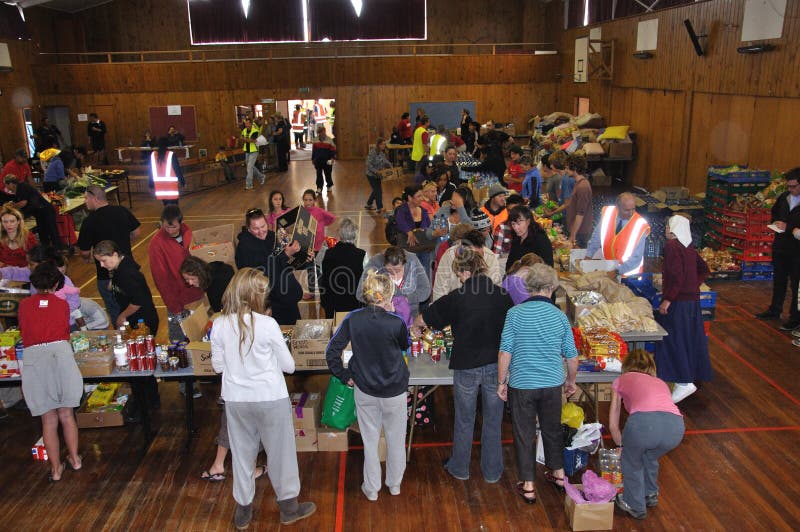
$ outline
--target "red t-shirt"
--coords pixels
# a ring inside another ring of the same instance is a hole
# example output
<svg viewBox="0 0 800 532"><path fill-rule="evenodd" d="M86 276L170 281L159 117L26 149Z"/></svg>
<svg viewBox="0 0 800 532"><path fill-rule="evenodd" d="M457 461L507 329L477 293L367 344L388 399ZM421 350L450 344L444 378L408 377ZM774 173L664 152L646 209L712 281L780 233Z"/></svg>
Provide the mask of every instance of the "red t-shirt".
<svg viewBox="0 0 800 532"><path fill-rule="evenodd" d="M70 331L69 320L69 307L67 302L52 294L37 293L21 301L18 313L18 319L24 347L63 340L69 340Z"/></svg>
<svg viewBox="0 0 800 532"><path fill-rule="evenodd" d="M413 133L411 125L409 119L402 119L398 124L398 131L400 138L405 139L411 139Z"/></svg>
<svg viewBox="0 0 800 532"><path fill-rule="evenodd" d="M37 241L36 236L32 233L28 233L28 235L25 246L14 249L0 243L0 263L6 266L11 266L24 267L28 265L26 254L28 250L37 245Z"/></svg>
<svg viewBox="0 0 800 532"><path fill-rule="evenodd" d="M0 180L9 174L14 175L21 181L25 181L32 184L32 176L31 169L28 163L18 164L13 158L5 164L0 172Z"/></svg>
<svg viewBox="0 0 800 532"><path fill-rule="evenodd" d="M515 178L524 178L524 172L520 164L510 160L507 167L507 171L509 175ZM508 187L518 193L522 193L522 181L518 182L507 181Z"/></svg>

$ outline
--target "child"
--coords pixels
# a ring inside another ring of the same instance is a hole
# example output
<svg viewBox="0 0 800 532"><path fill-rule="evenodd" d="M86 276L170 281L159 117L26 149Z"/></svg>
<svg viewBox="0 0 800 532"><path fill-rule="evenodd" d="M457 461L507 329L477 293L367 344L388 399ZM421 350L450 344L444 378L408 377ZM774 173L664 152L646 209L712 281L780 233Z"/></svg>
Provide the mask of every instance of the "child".
<svg viewBox="0 0 800 532"><path fill-rule="evenodd" d="M355 387L355 402L364 448L363 482L361 489L368 500L376 502L380 488L381 467L378 455L378 445L381 429L385 432L387 451L385 483L391 495L399 495L406 462L405 445L407 418L407 393L409 371L401 353L409 347L407 326L395 313L392 302L395 286L389 276L371 270L364 281L362 294L367 306L353 311L347 315L329 343L326 352L326 358L331 372L344 383ZM346 369L342 363L342 351L351 342L353 354Z"/></svg>
<svg viewBox="0 0 800 532"><path fill-rule="evenodd" d="M304 191L302 198L303 206L317 222L314 245L314 255L318 254L324 242L325 236L325 228L333 223L336 219L334 215L327 211L317 206L316 202L318 195L311 188ZM314 260L309 260L307 265L309 294L304 294L303 299L308 300L314 299L314 293L316 289L316 280L320 274Z"/></svg>
<svg viewBox="0 0 800 532"><path fill-rule="evenodd" d="M667 384L656 377L656 366L652 355L646 351L639 349L630 353L622 363L623 374L612 383L612 398L610 406L609 428L616 445L623 446L621 457L625 491L616 497L616 506L637 519L645 519L647 507L655 507L658 503L658 486L657 481L660 457L676 447L682 440L684 433L684 421L681 413L673 401ZM629 415L623 432L620 431L619 422L621 406L621 399Z"/></svg>
<svg viewBox="0 0 800 532"><path fill-rule="evenodd" d="M252 504L255 493L255 460L261 442L267 455L269 476L278 502L281 524L290 524L313 514L317 507L311 502L297 503L300 485L290 401L283 373L294 373L295 365L276 320L267 315L269 279L258 270L246 267L236 272L223 296L223 313L214 321L211 334L212 364L215 371L222 374L222 399L224 399L229 441L231 446L234 482L233 493L236 504L234 523L238 530L246 529L252 519Z"/></svg>
<svg viewBox="0 0 800 532"><path fill-rule="evenodd" d="M233 169L231 166L224 146L219 146L218 151L215 157L215 162L219 163L223 170L226 181L230 182L235 180L235 177Z"/></svg>

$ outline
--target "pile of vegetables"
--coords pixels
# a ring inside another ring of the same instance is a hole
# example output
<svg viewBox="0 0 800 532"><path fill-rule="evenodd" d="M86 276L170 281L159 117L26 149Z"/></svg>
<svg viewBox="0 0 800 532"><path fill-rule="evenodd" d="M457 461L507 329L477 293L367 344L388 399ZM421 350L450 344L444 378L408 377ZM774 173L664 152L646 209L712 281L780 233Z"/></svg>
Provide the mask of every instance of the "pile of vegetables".
<svg viewBox="0 0 800 532"><path fill-rule="evenodd" d="M96 185L106 189L108 185L107 181L100 176L100 174L91 172L86 172L79 178L68 179L66 188L64 193L67 198L74 198L81 197L89 186Z"/></svg>

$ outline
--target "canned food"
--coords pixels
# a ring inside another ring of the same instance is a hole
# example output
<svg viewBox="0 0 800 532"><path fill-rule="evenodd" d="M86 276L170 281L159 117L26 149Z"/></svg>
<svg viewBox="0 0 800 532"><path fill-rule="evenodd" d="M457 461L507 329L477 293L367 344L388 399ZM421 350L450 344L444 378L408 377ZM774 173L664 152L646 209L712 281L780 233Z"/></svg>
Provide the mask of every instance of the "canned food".
<svg viewBox="0 0 800 532"><path fill-rule="evenodd" d="M155 338L151 335L149 335L145 337L145 345L146 353L155 353L156 349Z"/></svg>
<svg viewBox="0 0 800 532"><path fill-rule="evenodd" d="M414 358L418 357L420 353L421 349L421 344L420 340L413 340L411 346L411 356Z"/></svg>
<svg viewBox="0 0 800 532"><path fill-rule="evenodd" d="M128 340L126 343L128 357L129 367L130 371L140 371L140 362L139 357L138 346L134 340Z"/></svg>

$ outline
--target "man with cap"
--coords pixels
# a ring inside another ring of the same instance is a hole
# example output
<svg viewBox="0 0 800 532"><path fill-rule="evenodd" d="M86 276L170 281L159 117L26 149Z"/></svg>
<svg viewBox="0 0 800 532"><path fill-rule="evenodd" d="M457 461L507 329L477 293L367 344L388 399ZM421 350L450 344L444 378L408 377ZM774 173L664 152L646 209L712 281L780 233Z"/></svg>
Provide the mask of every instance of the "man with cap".
<svg viewBox="0 0 800 532"><path fill-rule="evenodd" d="M490 218L493 230L506 221L508 217L508 213L506 207L506 196L508 191L500 184L496 183L489 188L489 198L480 209Z"/></svg>
<svg viewBox="0 0 800 532"><path fill-rule="evenodd" d="M647 221L636 212L635 198L631 193L625 192L617 197L615 204L603 207L600 222L596 226L587 247L587 257L618 261L616 269L620 275L624 276L642 273L644 252L646 239L650 232L650 227Z"/></svg>
<svg viewBox="0 0 800 532"><path fill-rule="evenodd" d="M481 209L474 209L470 214L470 222L473 227L484 235L485 246L491 248L492 244L492 226L490 217Z"/></svg>
<svg viewBox="0 0 800 532"><path fill-rule="evenodd" d="M498 287L502 282L503 273L500 268L497 255L485 246L485 236L480 230L472 230L461 240L446 250L440 259L433 285L433 290L431 298L431 303L461 286L461 282L453 271L452 265L456 255L460 248L467 248L480 255L484 260L487 266L486 274Z"/></svg>
<svg viewBox="0 0 800 532"><path fill-rule="evenodd" d="M510 161L507 166L504 179L507 184L508 188L521 195L523 182L525 175L525 173L521 165L521 158L523 154L522 148L515 144L509 148L510 156Z"/></svg>

